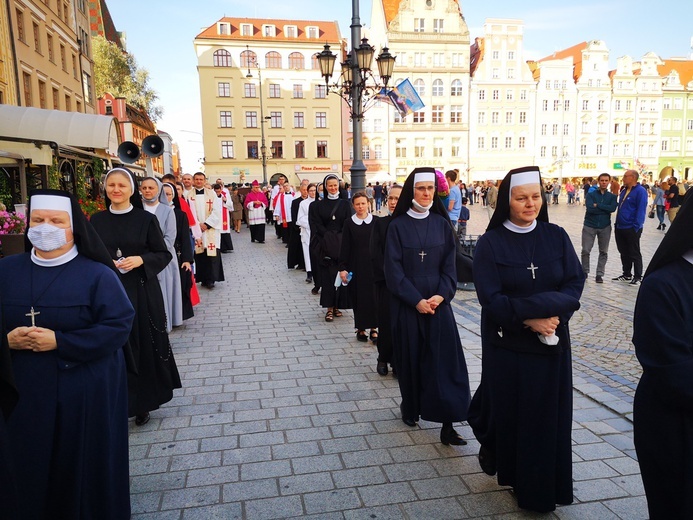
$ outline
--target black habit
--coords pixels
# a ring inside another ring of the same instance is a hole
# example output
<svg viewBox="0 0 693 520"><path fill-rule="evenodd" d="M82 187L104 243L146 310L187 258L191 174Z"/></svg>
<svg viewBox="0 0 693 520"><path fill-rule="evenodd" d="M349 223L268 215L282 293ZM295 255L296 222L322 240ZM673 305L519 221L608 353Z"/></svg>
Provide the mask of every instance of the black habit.
<svg viewBox="0 0 693 520"><path fill-rule="evenodd" d="M188 216L180 209L174 207L174 212L176 219L176 227L177 231L174 246L177 256L181 280L182 307L183 315L183 319L186 320L194 316L193 306L191 300L190 295L192 287L192 273L180 266L185 262L194 263L194 254Z"/></svg>
<svg viewBox="0 0 693 520"><path fill-rule="evenodd" d="M571 435L572 409L572 372L568 321L577 309L584 284L584 273L569 238L563 228L538 220L535 229L528 233L516 233L501 225L487 231L478 241L473 264L474 281L481 307L482 363L481 383L472 400L468 421L483 448L495 455L499 484L513 486L520 508L544 512L554 510L556 504L568 504L573 501ZM523 325L525 319L559 316L560 324L556 330L559 342L555 347L539 342L538 335Z"/></svg>
<svg viewBox="0 0 693 520"><path fill-rule="evenodd" d="M129 348L133 363L128 365L129 416L142 415L171 400L174 388L181 388L181 382L166 331L164 303L157 275L172 260L155 216L134 206L129 213L115 214L107 210L93 215L91 222L113 258L133 256L141 256L144 262L142 266L120 275L120 279L135 310L136 314L129 340Z"/></svg>
<svg viewBox="0 0 693 520"><path fill-rule="evenodd" d="M346 220L343 227L341 249L339 257L339 271L351 272L353 276L348 285L348 290L354 314L355 328L359 330L374 329L378 327L377 312L374 296L374 278L373 267L369 254L369 249L372 231L379 217L372 216L371 223L362 222L357 225L351 217Z"/></svg>
<svg viewBox="0 0 693 520"><path fill-rule="evenodd" d="M288 223L289 235L287 257L287 267L290 269L305 269L305 262L303 256L303 251L300 233L300 228L295 224L298 217L299 206L302 201L307 200L299 196L292 201L290 210L291 216L291 222Z"/></svg>
<svg viewBox="0 0 693 520"><path fill-rule="evenodd" d="M379 327L377 344L378 352L378 361L393 364L392 327L390 308L390 302L391 296L386 283L384 269L384 263L386 235L392 217L388 215L375 220L371 237L370 248L370 255L373 268L373 276L377 321Z"/></svg>

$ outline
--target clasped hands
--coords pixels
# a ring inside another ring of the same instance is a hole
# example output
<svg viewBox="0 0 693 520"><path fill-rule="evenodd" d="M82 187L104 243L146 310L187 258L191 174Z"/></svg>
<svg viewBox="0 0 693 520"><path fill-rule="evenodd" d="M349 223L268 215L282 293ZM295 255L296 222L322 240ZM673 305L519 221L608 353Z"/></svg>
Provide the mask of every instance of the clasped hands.
<svg viewBox="0 0 693 520"><path fill-rule="evenodd" d="M556 329L560 322L558 316L547 318L542 318L528 319L523 321L524 325L529 328L533 331L544 336L550 336L555 333Z"/></svg>
<svg viewBox="0 0 693 520"><path fill-rule="evenodd" d="M14 350L31 350L35 352L43 352L57 349L57 344L54 330L33 326L30 327L18 327L9 332L7 336L9 347Z"/></svg>
<svg viewBox="0 0 693 520"><path fill-rule="evenodd" d="M435 295L427 299L420 300L416 307L417 311L422 314L435 314L435 311L440 304L444 301L443 297L439 295Z"/></svg>
<svg viewBox="0 0 693 520"><path fill-rule="evenodd" d="M139 256L131 256L123 258L114 261L116 268L126 271L130 271L134 269L143 265L143 259Z"/></svg>

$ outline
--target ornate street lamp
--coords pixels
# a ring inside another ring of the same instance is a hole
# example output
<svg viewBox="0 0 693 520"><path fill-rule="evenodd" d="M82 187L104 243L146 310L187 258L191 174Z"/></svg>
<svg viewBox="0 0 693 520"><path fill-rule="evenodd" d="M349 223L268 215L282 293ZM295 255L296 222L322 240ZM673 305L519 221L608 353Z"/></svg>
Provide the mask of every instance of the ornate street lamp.
<svg viewBox="0 0 693 520"><path fill-rule="evenodd" d="M257 60L253 59L253 64L257 69L258 73L259 87L260 115L261 133L261 144L260 149L262 165L263 185L267 185L267 159L268 159L264 127L266 120L264 114L262 86L261 70ZM248 71L245 78L252 79L253 77L250 70L250 55L248 52ZM246 50L249 51L249 46L246 44Z"/></svg>
<svg viewBox="0 0 693 520"><path fill-rule="evenodd" d="M365 111L373 105L377 94L386 87L392 75L396 59L385 46L376 59L381 85L370 70L375 50L368 42L366 38L361 39L361 25L359 15L359 0L352 0L352 15L351 34L352 50L348 53L345 61L341 65L340 83L330 84L337 56L330 51L330 47L327 43L317 57L322 75L329 92L336 93L348 103L353 130L353 160L351 168L352 193L365 189L366 168L363 162L362 137L362 124Z"/></svg>

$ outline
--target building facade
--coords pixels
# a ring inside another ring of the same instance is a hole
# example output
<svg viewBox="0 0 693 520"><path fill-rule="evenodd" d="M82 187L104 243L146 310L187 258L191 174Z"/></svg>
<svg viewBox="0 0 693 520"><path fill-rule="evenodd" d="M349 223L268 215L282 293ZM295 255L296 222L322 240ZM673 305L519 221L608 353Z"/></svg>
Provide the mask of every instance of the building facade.
<svg viewBox="0 0 693 520"><path fill-rule="evenodd" d="M270 181L276 173L283 173L295 183L298 179L321 180L328 173L342 174L342 102L339 96L329 95L316 58L325 43L341 51L344 45L336 22L225 18L219 20L196 36L194 44L198 60L202 116L205 172L209 178L221 178L226 182ZM263 155L263 134L265 147Z"/></svg>
<svg viewBox="0 0 693 520"><path fill-rule="evenodd" d="M16 71L13 48L14 46L12 27L9 16L8 3L11 0L0 0L0 104L9 104L18 105L17 90Z"/></svg>
<svg viewBox="0 0 693 520"><path fill-rule="evenodd" d="M658 72L663 79L662 94L662 126L659 159L657 166L657 174L666 166L675 168L681 180L693 181L693 60L677 59L668 59L658 66Z"/></svg>

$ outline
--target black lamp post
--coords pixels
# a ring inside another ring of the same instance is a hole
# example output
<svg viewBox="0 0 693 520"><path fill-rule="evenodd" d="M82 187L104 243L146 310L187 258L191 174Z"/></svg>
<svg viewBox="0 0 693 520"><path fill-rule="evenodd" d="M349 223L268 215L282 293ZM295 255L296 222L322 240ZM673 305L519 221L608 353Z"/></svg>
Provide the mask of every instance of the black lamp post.
<svg viewBox="0 0 693 520"><path fill-rule="evenodd" d="M262 85L261 70L259 65L255 59L254 64L258 71L259 89L260 113L261 135L261 144L260 149L262 165L263 185L267 185L267 149L265 139L264 125L266 120L264 114L263 100ZM253 77L250 70L250 54L248 54L248 71L245 78L252 79ZM246 48L249 52L249 46L246 45Z"/></svg>
<svg viewBox="0 0 693 520"><path fill-rule="evenodd" d="M359 0L352 0L352 13L351 36L352 50L348 54L346 60L341 65L341 84L337 83L330 85L329 81L332 77L337 56L330 51L330 46L325 44L323 51L317 54L321 72L329 91L339 95L350 105L350 116L352 121L353 143L353 160L351 168L352 193L365 189L366 168L363 162L362 137L362 124L365 111L370 108L369 103L382 88L386 87L392 75L395 63L395 58L385 46L376 59L379 75L384 84L380 85L372 74L371 66L375 49L368 42L366 38L361 39L361 25L359 15Z"/></svg>

